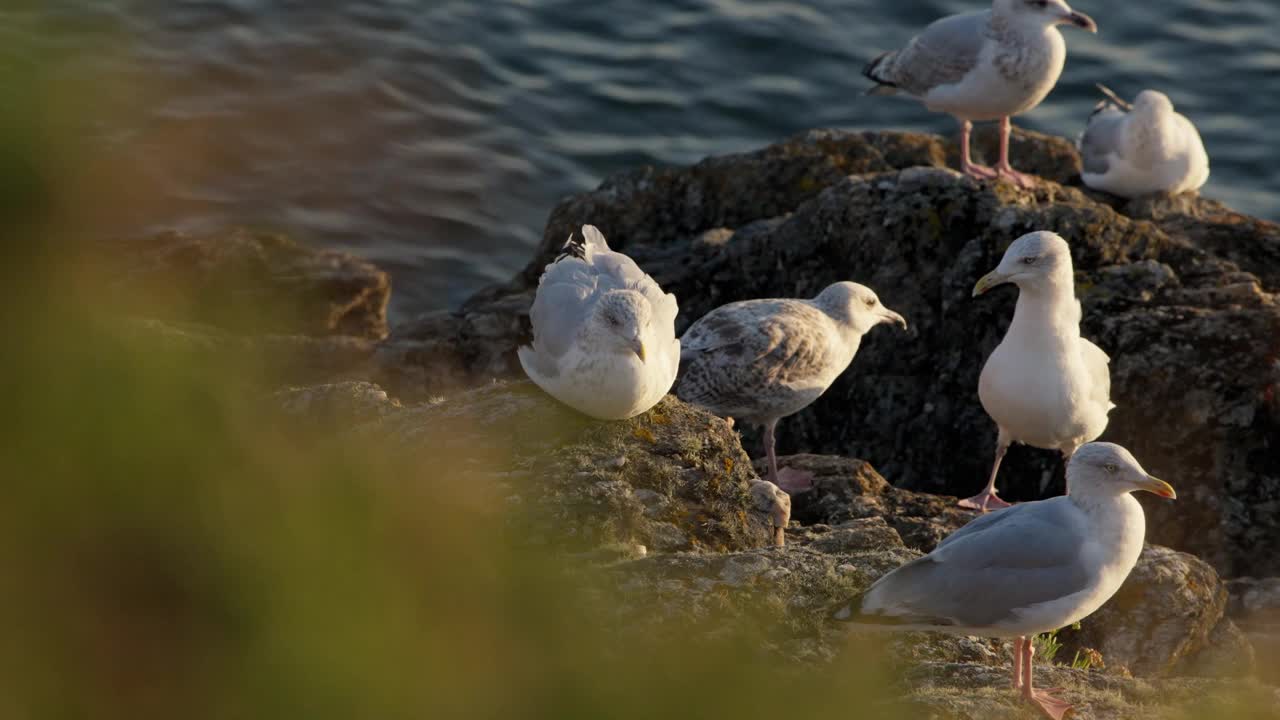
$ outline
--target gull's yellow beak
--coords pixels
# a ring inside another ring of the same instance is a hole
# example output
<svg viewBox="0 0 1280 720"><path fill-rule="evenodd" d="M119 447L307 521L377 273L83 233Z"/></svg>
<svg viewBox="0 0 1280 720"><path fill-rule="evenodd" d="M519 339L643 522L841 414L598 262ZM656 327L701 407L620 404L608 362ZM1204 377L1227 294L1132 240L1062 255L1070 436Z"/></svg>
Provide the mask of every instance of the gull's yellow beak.
<svg viewBox="0 0 1280 720"><path fill-rule="evenodd" d="M1176 492L1173 487L1166 482L1155 477L1148 475L1146 479L1142 481L1138 484L1139 489L1147 491L1164 498L1172 499L1176 499Z"/></svg>
<svg viewBox="0 0 1280 720"><path fill-rule="evenodd" d="M974 297L980 296L992 288L1005 282L1005 278L997 272L992 271L980 279L974 287L972 295Z"/></svg>
<svg viewBox="0 0 1280 720"><path fill-rule="evenodd" d="M633 348L636 355L642 363L646 362L646 350L642 340L636 340L634 348Z"/></svg>

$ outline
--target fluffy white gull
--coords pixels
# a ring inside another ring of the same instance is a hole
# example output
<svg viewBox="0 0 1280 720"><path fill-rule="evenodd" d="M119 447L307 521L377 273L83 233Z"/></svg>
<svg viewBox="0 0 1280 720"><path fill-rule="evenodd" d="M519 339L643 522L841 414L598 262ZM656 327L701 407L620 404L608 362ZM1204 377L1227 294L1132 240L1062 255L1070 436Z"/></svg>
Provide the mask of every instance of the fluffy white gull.
<svg viewBox="0 0 1280 720"><path fill-rule="evenodd" d="M778 420L802 410L818 398L851 363L864 333L880 323L891 322L906 328L905 318L882 305L871 289L853 282L836 282L812 299L764 299L736 302L715 309L692 325L682 337L682 374L675 391L682 400L705 407L715 414L763 425L769 482L794 490L804 486L804 473L790 472L780 481L776 460L774 430Z"/></svg>
<svg viewBox="0 0 1280 720"><path fill-rule="evenodd" d="M963 173L980 178L1005 177L1020 185L1028 185L1032 179L1012 169L1008 156L1010 118L1036 108L1054 87L1062 71L1066 54L1065 42L1057 26L1067 23L1096 33L1098 27L1089 16L1072 10L1063 0L994 0L991 10L948 16L932 23L902 49L878 56L865 67L862 74L879 83L870 94L905 93L921 101L928 109L953 115L961 124L961 164ZM1000 120L1000 158L994 169L971 162L969 143L973 121Z"/></svg>
<svg viewBox="0 0 1280 720"><path fill-rule="evenodd" d="M979 399L998 427L997 446L988 484L980 494L960 502L960 506L981 510L1009 505L997 497L995 483L999 465L1012 441L1059 451L1068 460L1076 448L1099 437L1106 427L1111 408L1109 358L1100 348L1080 336L1081 306L1075 297L1072 262L1067 242L1053 232L1035 232L1020 237L1007 249L998 267L979 280L973 291L975 297L1002 283L1015 283L1020 290L1013 318L1004 338L986 361L979 380Z"/></svg>
<svg viewBox="0 0 1280 720"><path fill-rule="evenodd" d="M1035 689L1032 682L1033 636L1075 623L1096 611L1115 594L1138 560L1146 533L1143 509L1129 493L1140 489L1167 498L1177 497L1172 486L1148 474L1125 448L1109 443L1090 443L1080 448L1066 467L1072 488L1072 495L1021 504L977 518L943 540L934 551L881 577L849 607L836 614L839 619L910 631L929 630L964 635L1014 638L1013 683L1025 699L1049 717L1060 720L1072 706L1049 691Z"/></svg>
<svg viewBox="0 0 1280 720"><path fill-rule="evenodd" d="M1153 90L1143 90L1131 105L1100 84L1099 89L1111 100L1098 102L1079 141L1084 167L1082 178L1086 186L1128 198L1159 192L1177 193L1198 190L1209 178L1209 159L1198 131L1186 117L1176 112L1167 95Z"/></svg>
<svg viewBox="0 0 1280 720"><path fill-rule="evenodd" d="M658 403L673 385L679 366L680 344L673 330L678 309L675 295L667 294L627 256L610 250L603 235L593 226L585 225L579 238L571 235L561 255L543 271L530 313L534 341L518 350L518 358L527 375L547 393L580 412L601 419L624 419L643 413Z"/></svg>

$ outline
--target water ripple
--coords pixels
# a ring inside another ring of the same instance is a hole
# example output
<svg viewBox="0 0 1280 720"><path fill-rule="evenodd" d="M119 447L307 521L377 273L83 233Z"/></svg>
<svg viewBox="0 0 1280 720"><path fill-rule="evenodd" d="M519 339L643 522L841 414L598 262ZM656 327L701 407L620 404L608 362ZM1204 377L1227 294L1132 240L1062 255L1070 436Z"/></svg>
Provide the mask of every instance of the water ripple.
<svg viewBox="0 0 1280 720"><path fill-rule="evenodd" d="M953 131L953 122L908 103L865 97L858 69L872 55L899 45L936 16L978 7L977 0L763 2L751 0L531 0L445 1L361 0L335 11L303 0L189 0L185 2L65 0L25 13L0 11L0 59L14 63L3 37L33 34L83 54L121 34L131 41L125 59L87 63L90 72L150 88L149 101L124 124L94 123L95 136L125 157L138 157L139 175L171 200L150 224L197 229L238 222L281 227L312 243L353 250L384 264L395 274L397 315L455 304L483 284L503 279L523 265L552 205L563 195L593 187L605 175L644 163L690 163L707 155L748 150L813 126ZM1096 99L1093 82L1103 81L1129 96L1146 87L1163 89L1200 125L1213 160L1213 176L1205 192L1256 215L1280 218L1277 142L1266 127L1280 112L1280 93L1271 92L1280 63L1280 4L1270 0L1178 0L1155 4L1077 0L1074 5L1099 20L1099 36L1066 30L1070 56L1061 84L1043 106L1018 122L1027 127L1074 137Z"/></svg>

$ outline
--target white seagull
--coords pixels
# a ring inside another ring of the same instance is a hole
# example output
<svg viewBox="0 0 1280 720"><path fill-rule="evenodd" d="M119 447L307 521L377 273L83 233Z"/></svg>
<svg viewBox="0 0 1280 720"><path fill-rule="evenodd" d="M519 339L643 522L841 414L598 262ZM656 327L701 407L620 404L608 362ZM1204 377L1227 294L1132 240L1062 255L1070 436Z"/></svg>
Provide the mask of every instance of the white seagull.
<svg viewBox="0 0 1280 720"><path fill-rule="evenodd" d="M680 341L675 337L674 324L678 309L675 295L667 294L627 256L610 250L603 235L594 226L584 225L580 238L571 235L562 254L543 271L530 313L534 341L518 349L519 360L529 378L560 402L598 419L626 419L644 412L659 402L673 385L679 367Z"/></svg>
<svg viewBox="0 0 1280 720"><path fill-rule="evenodd" d="M978 517L942 541L934 551L881 577L850 606L835 614L838 619L909 631L921 630L1014 639L1013 683L1024 699L1053 720L1060 720L1072 706L1049 691L1036 689L1032 683L1033 636L1075 623L1095 612L1116 593L1138 560L1144 543L1145 519L1141 506L1129 493L1141 489L1169 499L1177 496L1171 485L1148 474L1127 450L1111 443L1090 443L1078 449L1066 468L1073 492L1066 496L1025 503Z"/></svg>
<svg viewBox="0 0 1280 720"><path fill-rule="evenodd" d="M791 491L803 488L807 478L797 470L779 481L773 432L778 421L803 409L820 397L852 361L864 334L878 324L890 322L906 328L905 318L882 305L873 290L853 282L836 282L812 299L761 299L731 303L715 309L694 323L683 335L682 362L684 367L676 392L681 399L706 408L715 414L763 425L769 482Z"/></svg>
<svg viewBox="0 0 1280 720"><path fill-rule="evenodd" d="M1176 112L1172 103L1165 94L1152 90L1141 91L1131 106L1103 85L1097 87L1111 100L1098 102L1078 143L1084 166L1082 178L1086 186L1127 198L1160 192L1177 193L1198 190L1209 178L1209 158L1197 129L1185 116Z"/></svg>
<svg viewBox="0 0 1280 720"><path fill-rule="evenodd" d="M1107 426L1109 412L1114 406L1110 400L1109 357L1093 343L1080 336L1081 306L1075 297L1072 261L1067 243L1055 233L1041 231L1021 236L1007 249L998 267L978 281L972 293L975 297L1002 283L1015 283L1019 290L1014 316L1004 338L988 358L981 373L978 391L983 407L998 426L998 441L989 480L983 492L959 503L963 507L981 510L1009 505L996 496L995 482L1000 463L1012 441L1058 451L1068 460L1078 447L1099 437Z"/></svg>
<svg viewBox="0 0 1280 720"><path fill-rule="evenodd" d="M863 74L878 83L869 94L905 93L919 100L931 111L948 113L960 121L962 172L977 178L1005 177L1022 186L1030 185L1031 178L1012 169L1008 156L1010 117L1035 109L1054 87L1062 71L1066 55L1066 44L1057 26L1065 23L1097 33L1097 26L1091 17L1071 9L1063 0L994 0L991 10L948 16L932 23L903 49L879 55L864 68ZM994 169L971 162L969 142L973 121L1000 120L1000 158Z"/></svg>

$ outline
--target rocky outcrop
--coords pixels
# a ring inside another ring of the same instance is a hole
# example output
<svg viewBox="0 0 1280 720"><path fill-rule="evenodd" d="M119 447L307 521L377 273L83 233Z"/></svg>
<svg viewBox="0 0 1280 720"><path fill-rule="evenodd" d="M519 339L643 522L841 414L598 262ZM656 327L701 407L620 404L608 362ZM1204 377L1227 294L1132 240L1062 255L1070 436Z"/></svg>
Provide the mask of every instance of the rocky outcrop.
<svg viewBox="0 0 1280 720"><path fill-rule="evenodd" d="M1180 717L1183 710L1235 717L1238 703L1280 714L1280 695L1272 688L1235 679L1256 667L1250 640L1268 631L1273 592L1267 581L1237 582L1230 602L1218 573L1280 573L1280 231L1194 195L1125 201L1077 188L1080 159L1067 142L1020 131L1013 146L1020 167L1047 179L1030 191L956 175L954 145L931 135L812 132L754 153L710 159L691 168L645 169L619 176L556 207L534 261L509 283L483 291L456 311L429 313L385 335L386 276L344 255L309 252L279 238L242 232L200 241L173 235L125 245L114 261L122 282L136 283L173 308L123 325L173 351L223 356L300 386L266 394L285 426L328 427L336 443L351 438L412 457L426 496L441 482L464 486L478 511L525 546L567 562L565 597L602 600L601 621L631 655L669 639L743 639L793 678L870 651L892 658L894 709L906 717L1026 717L1026 710L1008 689L1008 643L922 634L850 635L830 614L886 572L930 549L973 516L956 508L952 496L977 490L989 469L995 430L975 397L978 372L1012 315L1012 292L972 300L969 290L1012 240L1029 230L1054 229L1071 242L1086 334L1111 355L1115 409L1106 438L1123 444L1180 491L1176 504L1146 499L1150 540L1204 556L1205 560L1152 544L1114 600L1075 629L1061 630L1058 663L1041 662L1036 681L1065 687L1079 718ZM911 339L870 334L851 368L817 403L779 426L780 448L818 453L783 457L780 464L812 473L813 489L782 498L760 483L733 427L672 397L628 422L596 422L566 409L527 382L489 382L520 373L514 358L539 272L572 229L590 221L681 300L680 329L724 302L763 296L809 296L836 279L864 281L912 322ZM1001 476L1006 496L1025 500L1058 490L1062 463L1050 453L1019 447L1009 452ZM1088 671L1062 666L1079 650L1105 662ZM772 545L790 513L784 548ZM978 154L991 153L992 137L982 135Z"/></svg>
<svg viewBox="0 0 1280 720"><path fill-rule="evenodd" d="M1227 586L1210 566L1194 556L1149 544L1118 594L1098 612L1081 622L1079 629L1065 629L1058 633L1066 658L1089 649L1099 652L1108 667L1144 676L1196 675L1218 677L1251 675L1255 669L1252 645L1224 614L1228 595ZM893 529L908 548L926 553L942 539L971 520L974 514L957 509L952 498L893 487L865 461L827 456L802 455L779 458L779 465L813 473L813 489L792 495L793 519L807 525L841 528L848 523L883 522Z"/></svg>
<svg viewBox="0 0 1280 720"><path fill-rule="evenodd" d="M879 633L830 622L831 611L866 588L875 578L919 554L903 545L884 518L851 519L841 527L793 528L787 548L715 554L676 553L620 562L604 570L602 595L607 598L619 641L635 653L687 637L691 630L707 642L726 636L749 639L752 652L765 652L778 659L777 672L784 676L802 667L812 674L870 658L889 658L888 685L870 688L868 700L888 694L898 696L884 711L890 717L1023 718L1031 716L1009 686L1010 648L1008 642L922 633ZM1120 664L1107 663L1106 669L1083 670L1043 661L1035 669L1039 684L1064 688L1063 695L1076 704L1075 718L1179 717L1188 707L1236 714L1244 711L1267 713L1280 712L1280 697L1274 689L1248 680L1147 679L1131 677ZM1072 654L1063 647L1057 657L1070 662Z"/></svg>
<svg viewBox="0 0 1280 720"><path fill-rule="evenodd" d="M687 169L646 169L609 179L596 191L565 200L553 213L537 257L511 283L482 292L454 313L436 313L393 334L386 347L409 347L431 374L456 380L514 373L513 354L538 272L573 227L591 221L681 301L680 328L722 303L755 297L812 295L831 281L851 279L866 283L913 323L913 339L868 335L850 370L815 404L778 426L780 449L868 458L898 487L967 496L985 482L996 430L976 399L976 378L1012 315L1013 290L970 298L972 283L994 265L1009 242L1030 230L1053 229L1072 243L1086 334L1110 354L1115 408L1105 438L1122 444L1180 491L1177 504L1147 501L1152 541L1196 553L1226 575L1280 573L1280 305L1276 304L1278 228L1195 198L1153 198L1125 202L1073 187L1074 151L1063 141L1022 133L1014 152L1022 165L1049 178L1030 190L971 180L944 168L950 146L936 137L899 133L846 133L815 131L754 153L712 159ZM1040 497L1061 490L1061 461L1053 453L1015 446L1005 460L1000 483L1012 500ZM748 431L747 448L759 447Z"/></svg>
<svg viewBox="0 0 1280 720"><path fill-rule="evenodd" d="M1226 586L1210 566L1193 556L1162 547L1149 545L1117 594L1103 607L1081 623L1079 630L1065 629L1058 634L1068 652L1087 647L1099 651L1108 665L1123 666L1134 674L1147 676L1203 674L1247 676L1253 673L1253 649L1229 619L1224 619L1227 596ZM1212 647L1205 658L1197 660L1197 655Z"/></svg>
<svg viewBox="0 0 1280 720"><path fill-rule="evenodd" d="M492 507L521 509L508 515L522 524L517 534L530 544L551 546L570 552L590 552L619 547L636 548L638 552L727 551L774 545L773 506L760 504L750 491L755 477L734 432L723 420L669 396L651 410L627 421L599 422L567 409L528 381L498 384L421 405L387 409L355 429L355 433L419 453L435 482L467 483L490 498ZM345 385L361 399L369 397L365 386ZM282 400L293 404L296 395L285 395Z"/></svg>
<svg viewBox="0 0 1280 720"><path fill-rule="evenodd" d="M143 238L115 241L100 248L114 280L128 291L128 297L140 300L147 315L208 324L230 331L256 334L339 335L381 340L388 333L386 309L390 294L390 277L369 262L346 253L308 248L283 235L239 229L198 237L169 232Z"/></svg>

